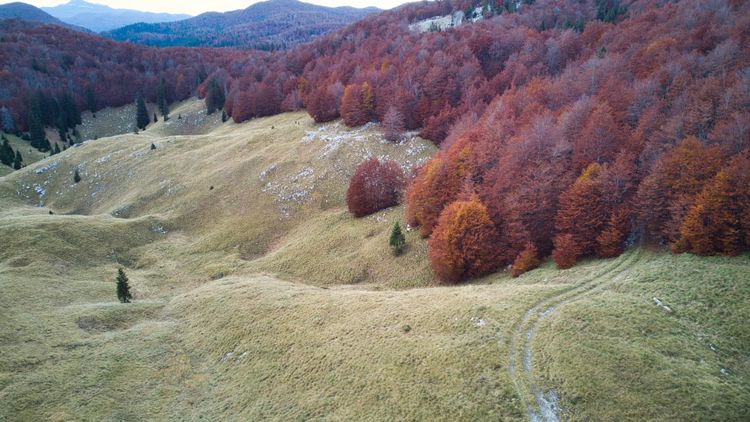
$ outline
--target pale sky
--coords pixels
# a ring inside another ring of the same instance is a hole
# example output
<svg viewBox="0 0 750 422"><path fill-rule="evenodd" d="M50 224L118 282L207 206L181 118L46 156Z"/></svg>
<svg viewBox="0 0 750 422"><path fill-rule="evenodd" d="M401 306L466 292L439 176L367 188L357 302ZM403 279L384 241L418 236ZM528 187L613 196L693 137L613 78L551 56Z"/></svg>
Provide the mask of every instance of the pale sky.
<svg viewBox="0 0 750 422"><path fill-rule="evenodd" d="M216 11L220 12L243 9L254 3L258 0L209 0L187 1L163 0L86 0L91 3L104 4L114 8L132 9L153 12L186 13L194 16L207 11ZM345 6L361 7L374 6L385 10L413 0L300 0L306 2L330 7ZM68 2L68 0L18 0L39 7L47 7L54 6ZM0 0L0 4L8 3L12 1Z"/></svg>

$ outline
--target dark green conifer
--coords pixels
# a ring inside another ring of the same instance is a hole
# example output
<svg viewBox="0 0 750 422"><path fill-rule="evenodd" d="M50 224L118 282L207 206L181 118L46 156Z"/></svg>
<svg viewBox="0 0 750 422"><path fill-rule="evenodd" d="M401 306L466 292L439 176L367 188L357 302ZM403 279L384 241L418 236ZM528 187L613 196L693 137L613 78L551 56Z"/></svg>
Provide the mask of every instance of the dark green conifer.
<svg viewBox="0 0 750 422"><path fill-rule="evenodd" d="M164 121L168 121L169 110L164 83L164 79L162 78L159 85L157 93L157 104L160 111L164 119Z"/></svg>
<svg viewBox="0 0 750 422"><path fill-rule="evenodd" d="M223 88L219 84L214 78L208 84L206 97L206 101L207 113L211 114L218 110L223 109L225 101L225 97Z"/></svg>
<svg viewBox="0 0 750 422"><path fill-rule="evenodd" d="M402 254L406 243L405 237L402 232L400 226L397 221L392 228L389 240L389 244L395 256L398 256Z"/></svg>
<svg viewBox="0 0 750 422"><path fill-rule="evenodd" d="M74 183L78 183L81 181L81 177L78 169L75 169L74 176Z"/></svg>
<svg viewBox="0 0 750 422"><path fill-rule="evenodd" d="M136 121L137 125L136 125L138 129L145 129L148 125L150 120L148 115L148 111L146 107L145 102L142 95L139 94L136 98Z"/></svg>
<svg viewBox="0 0 750 422"><path fill-rule="evenodd" d="M20 151L16 151L14 162L13 164L13 168L17 170L21 169L23 166L23 159L21 154Z"/></svg>
<svg viewBox="0 0 750 422"><path fill-rule="evenodd" d="M94 92L92 88L88 87L86 90L86 105L88 109L92 112L92 117L96 119L96 100Z"/></svg>
<svg viewBox="0 0 750 422"><path fill-rule="evenodd" d="M0 147L0 163L10 166L13 164L14 158L14 152L7 139L5 139Z"/></svg>
<svg viewBox="0 0 750 422"><path fill-rule="evenodd" d="M28 112L29 139L33 147L42 150L45 146L45 136L41 104L39 95L33 95L30 101L29 114Z"/></svg>
<svg viewBox="0 0 750 422"><path fill-rule="evenodd" d="M123 269L119 267L118 271L118 275L116 279L117 283L117 297L121 303L130 303L132 299L128 282L129 281Z"/></svg>

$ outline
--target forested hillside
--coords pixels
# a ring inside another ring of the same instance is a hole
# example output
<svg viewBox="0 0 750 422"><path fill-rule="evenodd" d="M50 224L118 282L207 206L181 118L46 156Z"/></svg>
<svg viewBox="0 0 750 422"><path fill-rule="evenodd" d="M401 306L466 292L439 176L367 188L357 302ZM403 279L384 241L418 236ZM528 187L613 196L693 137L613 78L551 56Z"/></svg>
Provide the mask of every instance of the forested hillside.
<svg viewBox="0 0 750 422"><path fill-rule="evenodd" d="M153 46L230 47L270 50L285 49L311 40L317 36L336 30L369 14L377 12L376 8L359 9L351 7L330 8L292 0L268 0L253 4L246 9L223 13L209 12L195 17L174 22L148 23L140 22L110 31L104 34L113 39L133 42Z"/></svg>
<svg viewBox="0 0 750 422"><path fill-rule="evenodd" d="M414 130L441 146L441 152L417 173L407 193L407 219L430 239L430 257L440 277L449 282L489 272L515 262L520 270L529 269L527 263L551 255L560 268L570 267L582 256L615 256L627 243L640 239L699 254L736 254L750 247L750 206L748 150L750 129L750 6L747 2L682 0L677 2L600 0L576 2L543 0L517 5L508 1L487 4L465 1L414 4L378 14L291 51L273 53L180 49L157 50L110 42L57 28L27 29L14 23L2 26L0 96L14 127L27 130L30 98L37 89L48 96L61 96L64 88L80 109L130 103L136 90L141 90L147 98L155 98L162 78L170 100L183 99L196 91L203 96L210 81L225 89L225 110L236 122L304 107L318 123L341 117L350 126L378 120L398 129ZM484 19L444 31L420 33L408 28L411 22L481 7ZM461 220L473 214L486 223L467 230ZM449 246L440 239L458 239Z"/></svg>

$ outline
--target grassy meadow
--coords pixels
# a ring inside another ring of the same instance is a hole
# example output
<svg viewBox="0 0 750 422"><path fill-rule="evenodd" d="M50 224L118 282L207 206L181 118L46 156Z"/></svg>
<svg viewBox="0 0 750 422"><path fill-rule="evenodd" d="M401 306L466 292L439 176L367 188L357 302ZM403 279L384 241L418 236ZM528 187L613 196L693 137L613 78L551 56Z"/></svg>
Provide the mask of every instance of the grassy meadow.
<svg viewBox="0 0 750 422"><path fill-rule="evenodd" d="M344 199L348 179L360 161L372 156L393 158L407 170L429 158L436 151L430 143L413 136L399 145L384 142L376 125L347 130L340 122L317 125L304 113L289 113L236 125L205 114L199 101L179 103L168 122L160 121L138 134L130 132L92 140L0 178L0 420L394 420L528 420L534 413L534 399L524 386L557 392L560 418L575 420L747 420L750 416L750 305L750 257L704 258L636 249L617 259L587 261L562 272L549 263L514 280L502 272L462 286L438 286L427 263L426 241L408 230L405 256L393 258L386 242L392 223L404 220L401 206L356 221L346 211ZM119 266L127 272L136 301L126 305L116 302L114 280ZM524 370L526 353L533 359L533 370ZM533 329L526 351L525 329ZM112 128L96 129L85 129L106 135ZM657 296L672 312L653 303ZM112 110L106 121L121 121ZM83 180L72 181L77 168Z"/></svg>

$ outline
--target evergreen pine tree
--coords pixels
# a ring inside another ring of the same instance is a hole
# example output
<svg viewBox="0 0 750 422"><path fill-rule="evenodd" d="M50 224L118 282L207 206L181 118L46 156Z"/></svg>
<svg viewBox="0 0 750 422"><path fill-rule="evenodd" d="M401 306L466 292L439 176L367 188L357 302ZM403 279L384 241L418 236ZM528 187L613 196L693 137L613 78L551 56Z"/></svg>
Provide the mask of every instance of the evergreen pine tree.
<svg viewBox="0 0 750 422"><path fill-rule="evenodd" d="M13 168L17 170L21 169L23 166L23 159L21 154L20 151L16 151L14 162L13 164Z"/></svg>
<svg viewBox="0 0 750 422"><path fill-rule="evenodd" d="M210 114L220 109L223 109L225 101L225 97L223 89L214 78L209 83L206 98L207 113Z"/></svg>
<svg viewBox="0 0 750 422"><path fill-rule="evenodd" d="M118 271L118 275L116 279L117 283L117 297L121 303L130 303L132 297L129 286L127 277L123 269L119 267Z"/></svg>
<svg viewBox="0 0 750 422"><path fill-rule="evenodd" d="M7 139L5 139L0 147L0 162L5 165L9 166L13 164L14 156L13 150L9 143Z"/></svg>
<svg viewBox="0 0 750 422"><path fill-rule="evenodd" d="M160 111L165 121L169 120L168 119L169 112L168 101L167 103L164 81L163 77L160 81L157 93L157 104Z"/></svg>
<svg viewBox="0 0 750 422"><path fill-rule="evenodd" d="M90 87L89 86L86 90L86 105L88 109L92 112L92 117L96 119L96 100L94 92L92 88Z"/></svg>
<svg viewBox="0 0 750 422"><path fill-rule="evenodd" d="M28 116L29 135L31 144L34 148L43 149L45 145L45 136L40 99L39 95L33 95L31 101Z"/></svg>
<svg viewBox="0 0 750 422"><path fill-rule="evenodd" d="M392 228L389 240L389 244L395 256L398 256L402 254L405 246L405 238L398 222L396 222Z"/></svg>
<svg viewBox="0 0 750 422"><path fill-rule="evenodd" d="M77 168L74 173L74 181L75 183L79 183L81 181L81 177Z"/></svg>
<svg viewBox="0 0 750 422"><path fill-rule="evenodd" d="M70 94L64 91L59 101L59 119L62 124L60 127L66 129L71 128L75 128L77 124L82 124L80 110Z"/></svg>
<svg viewBox="0 0 750 422"><path fill-rule="evenodd" d="M61 151L59 146L60 145L56 143L54 147L54 154L59 154Z"/></svg>
<svg viewBox="0 0 750 422"><path fill-rule="evenodd" d="M156 112L154 112L153 117L153 121L154 123L158 122L158 120Z"/></svg>
<svg viewBox="0 0 750 422"><path fill-rule="evenodd" d="M228 119L228 117L225 111L223 110L222 109L222 114L221 119L222 123L226 122Z"/></svg>
<svg viewBox="0 0 750 422"><path fill-rule="evenodd" d="M143 96L139 94L136 98L136 125L138 129L145 129L149 123L149 118L148 113Z"/></svg>
<svg viewBox="0 0 750 422"><path fill-rule="evenodd" d="M156 144L151 143L150 148L151 150L155 150L157 149L155 145Z"/></svg>

